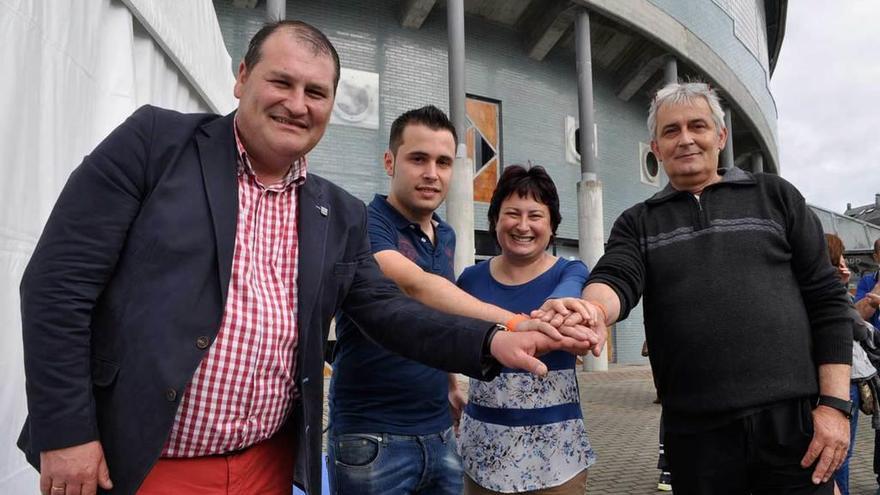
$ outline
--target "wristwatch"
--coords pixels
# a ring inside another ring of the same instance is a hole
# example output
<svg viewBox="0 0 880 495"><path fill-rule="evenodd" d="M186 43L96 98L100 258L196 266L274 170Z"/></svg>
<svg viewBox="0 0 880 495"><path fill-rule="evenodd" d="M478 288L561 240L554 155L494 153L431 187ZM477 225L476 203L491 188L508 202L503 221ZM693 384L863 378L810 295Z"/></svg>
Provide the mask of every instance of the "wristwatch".
<svg viewBox="0 0 880 495"><path fill-rule="evenodd" d="M846 400L831 396L823 395L819 395L815 406L826 406L840 411L847 419L851 419L854 411L854 404L852 401Z"/></svg>
<svg viewBox="0 0 880 495"><path fill-rule="evenodd" d="M491 350L491 343L495 336L495 334L499 332L510 331L506 326L501 324L495 323L491 327L484 340L482 348L482 354L484 359L492 359Z"/></svg>
<svg viewBox="0 0 880 495"><path fill-rule="evenodd" d="M491 355L491 343L497 333L499 332L510 331L503 325L497 323L492 325L482 344L481 355L481 366L484 376L493 377L501 370L501 364Z"/></svg>

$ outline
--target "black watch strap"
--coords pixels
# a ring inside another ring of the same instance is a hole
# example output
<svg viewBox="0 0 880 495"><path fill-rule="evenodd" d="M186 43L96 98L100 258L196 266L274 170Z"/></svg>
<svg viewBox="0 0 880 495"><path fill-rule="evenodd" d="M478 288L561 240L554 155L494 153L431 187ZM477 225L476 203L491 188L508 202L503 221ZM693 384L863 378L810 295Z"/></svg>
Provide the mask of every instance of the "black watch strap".
<svg viewBox="0 0 880 495"><path fill-rule="evenodd" d="M496 334L500 331L507 331L505 326L498 324L494 324L487 333L482 345L481 360L481 366L484 380L490 380L496 376L501 370L501 364L491 355L491 343Z"/></svg>
<svg viewBox="0 0 880 495"><path fill-rule="evenodd" d="M823 395L819 395L815 406L825 406L830 407L839 411L845 415L849 419L852 417L854 405L852 401L846 400L831 396Z"/></svg>
<svg viewBox="0 0 880 495"><path fill-rule="evenodd" d="M482 355L483 359L492 359L491 350L491 343L496 334L500 331L507 331L506 327L500 324L493 324L486 336L483 342L482 351Z"/></svg>

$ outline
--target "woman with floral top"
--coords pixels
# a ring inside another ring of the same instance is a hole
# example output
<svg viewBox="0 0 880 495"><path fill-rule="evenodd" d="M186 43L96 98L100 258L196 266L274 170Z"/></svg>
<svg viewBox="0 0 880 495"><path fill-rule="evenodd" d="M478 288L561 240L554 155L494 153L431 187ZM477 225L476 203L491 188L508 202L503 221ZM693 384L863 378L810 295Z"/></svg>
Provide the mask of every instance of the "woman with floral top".
<svg viewBox="0 0 880 495"><path fill-rule="evenodd" d="M550 372L543 378L505 368L491 383L471 380L468 403L462 417L460 429L460 450L465 470L465 494L529 493L540 494L584 494L588 467L596 461L583 422L575 370L575 355L555 350L541 357ZM553 182L542 167L509 166L505 169L491 200L488 213L490 234L494 235L501 250L501 255L466 269L458 280L459 286L476 297L516 313L527 313L538 308L549 297L579 297L588 274L586 266L581 262L557 258L546 251L561 220L558 195Z"/></svg>

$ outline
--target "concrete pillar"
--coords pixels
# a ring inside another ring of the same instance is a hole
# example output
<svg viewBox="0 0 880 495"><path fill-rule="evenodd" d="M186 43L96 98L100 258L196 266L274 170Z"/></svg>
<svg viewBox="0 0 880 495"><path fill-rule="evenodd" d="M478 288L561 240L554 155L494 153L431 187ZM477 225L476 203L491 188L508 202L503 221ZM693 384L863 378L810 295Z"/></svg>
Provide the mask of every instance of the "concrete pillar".
<svg viewBox="0 0 880 495"><path fill-rule="evenodd" d="M473 176L473 165L467 157L466 138L466 117L464 11L463 0L447 0L448 57L450 117L456 129L459 141L453 166L453 174L446 202L446 211L447 221L457 234L454 260L454 269L457 277L466 267L474 265L475 246L474 233Z"/></svg>
<svg viewBox="0 0 880 495"><path fill-rule="evenodd" d="M752 154L751 159L751 171L757 173L764 172L763 155L760 151L757 151Z"/></svg>
<svg viewBox="0 0 880 495"><path fill-rule="evenodd" d="M581 179L577 185L578 200L579 254L582 261L590 267L594 267L604 252L603 206L602 185L598 178L598 173L595 150L594 119L591 48L590 43L590 21L589 12L582 7L577 14L575 30L576 38L576 61L578 81L578 103L580 127L580 135ZM608 348L606 343L606 348L598 358L591 355L585 356L583 368L588 371L608 371Z"/></svg>
<svg viewBox="0 0 880 495"><path fill-rule="evenodd" d="M678 82L677 59L673 56L671 54L664 65L664 84L669 84Z"/></svg>
<svg viewBox="0 0 880 495"><path fill-rule="evenodd" d="M734 167L733 131L732 128L732 109L728 106L723 107L724 113L724 124L728 131L728 136L726 146L722 152L719 166L725 168L729 169Z"/></svg>
<svg viewBox="0 0 880 495"><path fill-rule="evenodd" d="M266 22L273 22L286 19L286 0L266 0Z"/></svg>

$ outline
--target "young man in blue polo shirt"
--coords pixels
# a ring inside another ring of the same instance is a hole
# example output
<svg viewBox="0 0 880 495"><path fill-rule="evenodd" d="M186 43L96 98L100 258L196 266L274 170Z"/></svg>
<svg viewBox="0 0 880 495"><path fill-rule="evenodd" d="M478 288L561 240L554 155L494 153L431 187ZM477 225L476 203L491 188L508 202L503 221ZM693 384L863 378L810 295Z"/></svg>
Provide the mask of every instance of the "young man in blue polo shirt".
<svg viewBox="0 0 880 495"><path fill-rule="evenodd" d="M436 494L460 494L462 490L462 470L455 443L453 420L458 421L466 396L458 389L455 377L386 351L365 337L343 313L337 317L337 342L329 397L330 413L328 444L328 469L332 493L368 495L427 493ZM546 323L522 318L498 307L484 303L463 292L454 283L453 260L456 233L435 212L447 195L457 140L454 126L442 111L431 105L403 113L392 124L388 149L384 155L384 167L391 180L388 197L377 195L368 206L368 228L373 253L383 272L411 297L442 311L480 318L525 330L553 331Z"/></svg>

